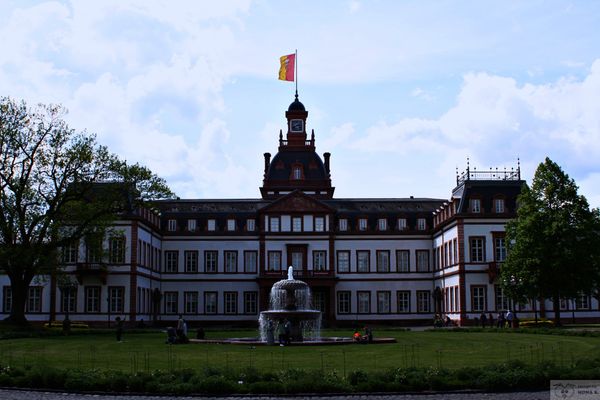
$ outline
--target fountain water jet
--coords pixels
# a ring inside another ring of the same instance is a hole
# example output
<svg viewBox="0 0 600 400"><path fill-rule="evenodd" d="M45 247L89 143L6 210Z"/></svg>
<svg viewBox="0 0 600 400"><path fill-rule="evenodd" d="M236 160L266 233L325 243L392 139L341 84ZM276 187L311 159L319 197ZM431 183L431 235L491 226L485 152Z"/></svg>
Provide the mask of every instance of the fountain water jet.
<svg viewBox="0 0 600 400"><path fill-rule="evenodd" d="M294 279L293 274L293 266L288 267L288 278L277 282L273 285L270 295L270 309L260 313L259 321L261 341L267 341L267 332L270 324L274 332L278 332L279 324L289 321L291 326L290 333L292 341L301 342L307 340L314 340L320 338L321 312L313 309L312 310L310 289L306 283L302 281Z"/></svg>

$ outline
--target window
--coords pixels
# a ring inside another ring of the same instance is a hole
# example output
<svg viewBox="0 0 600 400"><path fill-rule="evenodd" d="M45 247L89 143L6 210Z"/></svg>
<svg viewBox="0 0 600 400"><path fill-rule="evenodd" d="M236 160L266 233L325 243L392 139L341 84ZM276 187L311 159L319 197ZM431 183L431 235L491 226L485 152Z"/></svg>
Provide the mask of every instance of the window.
<svg viewBox="0 0 600 400"><path fill-rule="evenodd" d="M428 291L417 291L417 312L422 313L426 313L430 312L430 292Z"/></svg>
<svg viewBox="0 0 600 400"><path fill-rule="evenodd" d="M67 245L63 248L63 263L76 263L78 260L78 242L74 242L76 243L71 243Z"/></svg>
<svg viewBox="0 0 600 400"><path fill-rule="evenodd" d="M349 314L351 311L351 292L349 291L338 291L337 294L337 310L338 314Z"/></svg>
<svg viewBox="0 0 600 400"><path fill-rule="evenodd" d="M102 238L98 235L94 235L87 237L85 241L86 245L86 262L92 264L100 263L102 260Z"/></svg>
<svg viewBox="0 0 600 400"><path fill-rule="evenodd" d="M191 219L187 221L187 230L191 232L197 231L196 230L197 226L197 222L195 219Z"/></svg>
<svg viewBox="0 0 600 400"><path fill-rule="evenodd" d="M506 260L506 249L505 238L503 237L497 237L494 239L495 255L495 260L499 262L502 262Z"/></svg>
<svg viewBox="0 0 600 400"><path fill-rule="evenodd" d="M100 294L101 288L97 286L88 286L84 288L85 302L85 313L100 313Z"/></svg>
<svg viewBox="0 0 600 400"><path fill-rule="evenodd" d="M214 251L210 250L212 251L205 251L204 254L204 269L205 273L217 273L218 268L217 265L218 251Z"/></svg>
<svg viewBox="0 0 600 400"><path fill-rule="evenodd" d="M417 268L417 272L427 272L430 270L429 261L429 251L427 250L417 250L416 253L416 259L417 263L416 268Z"/></svg>
<svg viewBox="0 0 600 400"><path fill-rule="evenodd" d="M172 232L176 231L177 224L175 219L169 219L168 222L168 228L167 226L168 231Z"/></svg>
<svg viewBox="0 0 600 400"><path fill-rule="evenodd" d="M386 231L387 229L387 219L383 218L379 218L381 219L378 219L378 230L381 231Z"/></svg>
<svg viewBox="0 0 600 400"><path fill-rule="evenodd" d="M4 286L3 289L3 311L6 313L10 313L12 310L12 288L9 286Z"/></svg>
<svg viewBox="0 0 600 400"><path fill-rule="evenodd" d="M281 269L281 252L279 251L269 251L268 254L268 271L280 271Z"/></svg>
<svg viewBox="0 0 600 400"><path fill-rule="evenodd" d="M510 309L510 307L509 298L505 295L501 286L500 285L496 285L494 286L495 290L496 311L506 311Z"/></svg>
<svg viewBox="0 0 600 400"><path fill-rule="evenodd" d="M302 172L301 167L295 167L293 168L292 179L294 180L298 180L302 179Z"/></svg>
<svg viewBox="0 0 600 400"><path fill-rule="evenodd" d="M302 217L293 217L292 220L292 231L295 232L301 232L302 230Z"/></svg>
<svg viewBox="0 0 600 400"><path fill-rule="evenodd" d="M273 232L279 232L280 228L280 224L279 223L280 221L279 217L270 217L269 222L270 220L270 231Z"/></svg>
<svg viewBox="0 0 600 400"><path fill-rule="evenodd" d="M361 314L366 314L370 313L370 292L368 291L358 291L357 293L358 313Z"/></svg>
<svg viewBox="0 0 600 400"><path fill-rule="evenodd" d="M365 218L360 218L359 221L359 230L362 231L366 231L367 229L367 219Z"/></svg>
<svg viewBox="0 0 600 400"><path fill-rule="evenodd" d="M390 252L386 250L387 251L377 251L376 254L376 266L377 272L383 273L390 272Z"/></svg>
<svg viewBox="0 0 600 400"><path fill-rule="evenodd" d="M244 292L244 313L247 314L257 314L258 310L258 293L256 292Z"/></svg>
<svg viewBox="0 0 600 400"><path fill-rule="evenodd" d="M470 240L470 248L471 262L484 262L484 238L476 237L472 237Z"/></svg>
<svg viewBox="0 0 600 400"><path fill-rule="evenodd" d="M337 272L340 273L346 273L350 272L350 252L348 251L338 251L337 254Z"/></svg>
<svg viewBox="0 0 600 400"><path fill-rule="evenodd" d="M426 219L424 218L418 218L417 221L417 230L422 231L426 230Z"/></svg>
<svg viewBox="0 0 600 400"><path fill-rule="evenodd" d="M198 312L198 292L184 292L184 313L189 314L197 314Z"/></svg>
<svg viewBox="0 0 600 400"><path fill-rule="evenodd" d="M115 264L121 264L125 262L125 237L121 236L110 237L109 244L109 262Z"/></svg>
<svg viewBox="0 0 600 400"><path fill-rule="evenodd" d="M365 273L370 271L370 267L369 262L370 255L369 251L357 251L357 272Z"/></svg>
<svg viewBox="0 0 600 400"><path fill-rule="evenodd" d="M312 304L314 309L323 312L321 313L325 313L326 309L325 308L325 292L321 291L314 291L312 295Z"/></svg>
<svg viewBox="0 0 600 400"><path fill-rule="evenodd" d="M227 230L231 232L236 230L236 223L235 219L228 219L227 222Z"/></svg>
<svg viewBox="0 0 600 400"><path fill-rule="evenodd" d="M188 273L194 273L198 272L198 252L196 251L186 251L184 252L185 258L185 272Z"/></svg>
<svg viewBox="0 0 600 400"><path fill-rule="evenodd" d="M348 229L348 220L344 218L345 219L340 219L338 222L338 227L339 231L347 231Z"/></svg>
<svg viewBox="0 0 600 400"><path fill-rule="evenodd" d="M216 314L217 312L217 292L205 292L204 295L205 313L208 314Z"/></svg>
<svg viewBox="0 0 600 400"><path fill-rule="evenodd" d="M471 298L472 302L471 307L473 312L480 312L485 311L486 307L486 286L471 286Z"/></svg>
<svg viewBox="0 0 600 400"><path fill-rule="evenodd" d="M561 311L568 310L569 308L569 300L564 298L560 298L559 306Z"/></svg>
<svg viewBox="0 0 600 400"><path fill-rule="evenodd" d="M400 218L397 220L398 230L402 231L407 229L407 219L405 218Z"/></svg>
<svg viewBox="0 0 600 400"><path fill-rule="evenodd" d="M170 291L168 292L164 292L164 298L165 314L177 314L178 310L178 292L174 292Z"/></svg>
<svg viewBox="0 0 600 400"><path fill-rule="evenodd" d="M481 211L481 204L480 199L470 199L470 209L472 213L480 213Z"/></svg>
<svg viewBox="0 0 600 400"><path fill-rule="evenodd" d="M409 313L410 311L410 291L397 291L397 312L400 313Z"/></svg>
<svg viewBox="0 0 600 400"><path fill-rule="evenodd" d="M178 271L178 251L166 251L164 252L165 258L165 273L177 273Z"/></svg>
<svg viewBox="0 0 600 400"><path fill-rule="evenodd" d="M248 219L247 221L246 228L247 226L247 231L251 231L249 232L255 231L256 227L255 226L255 219Z"/></svg>
<svg viewBox="0 0 600 400"><path fill-rule="evenodd" d="M122 313L124 309L124 287L109 287L109 308L111 313Z"/></svg>
<svg viewBox="0 0 600 400"><path fill-rule="evenodd" d="M391 293L388 291L378 291L377 294L377 312L381 314L381 313L386 314L386 313L390 313L390 311L391 305L390 307Z"/></svg>
<svg viewBox="0 0 600 400"><path fill-rule="evenodd" d="M237 251L224 251L225 265L225 273L236 273L237 271Z"/></svg>
<svg viewBox="0 0 600 400"><path fill-rule="evenodd" d="M587 295L581 295L575 298L575 306L576 310L589 310L590 308L590 297Z"/></svg>
<svg viewBox="0 0 600 400"><path fill-rule="evenodd" d="M325 219L322 217L315 217L315 231L317 232L321 232L325 231Z"/></svg>
<svg viewBox="0 0 600 400"><path fill-rule="evenodd" d="M500 198L496 198L495 200L494 198L494 208L496 213L504 213L505 211L505 204L504 199Z"/></svg>
<svg viewBox="0 0 600 400"><path fill-rule="evenodd" d="M216 231L216 220L214 219L208 219L207 222L207 230L210 231Z"/></svg>
<svg viewBox="0 0 600 400"><path fill-rule="evenodd" d="M291 254L291 266L293 267L294 271L299 271L303 269L304 262L304 253L302 252L292 251Z"/></svg>
<svg viewBox="0 0 600 400"><path fill-rule="evenodd" d="M326 251L313 251L313 270L316 271L326 271L327 269L326 256Z"/></svg>
<svg viewBox="0 0 600 400"><path fill-rule="evenodd" d="M255 251L244 251L244 272L247 273L256 273L257 271L257 252Z"/></svg>
<svg viewBox="0 0 600 400"><path fill-rule="evenodd" d="M60 293L61 291L61 312L75 313L77 308L77 287L71 287L67 288L61 288Z"/></svg>
<svg viewBox="0 0 600 400"><path fill-rule="evenodd" d="M28 296L26 306L26 312L37 313L41 312L41 303L42 287L38 286L34 287L29 287L28 292Z"/></svg>
<svg viewBox="0 0 600 400"><path fill-rule="evenodd" d="M397 258L397 272L408 272L410 271L409 256L410 254L409 250L399 250L396 252Z"/></svg>
<svg viewBox="0 0 600 400"><path fill-rule="evenodd" d="M224 292L224 310L225 314L237 314L237 292Z"/></svg>

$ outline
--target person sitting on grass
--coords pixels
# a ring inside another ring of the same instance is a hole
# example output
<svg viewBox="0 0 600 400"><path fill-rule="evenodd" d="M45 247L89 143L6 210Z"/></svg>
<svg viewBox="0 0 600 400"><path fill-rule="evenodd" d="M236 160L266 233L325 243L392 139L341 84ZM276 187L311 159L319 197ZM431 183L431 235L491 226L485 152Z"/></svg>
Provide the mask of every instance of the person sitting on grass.
<svg viewBox="0 0 600 400"><path fill-rule="evenodd" d="M360 332L357 330L355 330L352 336L354 342L358 343L360 342L362 338Z"/></svg>
<svg viewBox="0 0 600 400"><path fill-rule="evenodd" d="M169 344L176 344L177 342L177 336L176 329L173 327L167 327L167 341L164 343Z"/></svg>

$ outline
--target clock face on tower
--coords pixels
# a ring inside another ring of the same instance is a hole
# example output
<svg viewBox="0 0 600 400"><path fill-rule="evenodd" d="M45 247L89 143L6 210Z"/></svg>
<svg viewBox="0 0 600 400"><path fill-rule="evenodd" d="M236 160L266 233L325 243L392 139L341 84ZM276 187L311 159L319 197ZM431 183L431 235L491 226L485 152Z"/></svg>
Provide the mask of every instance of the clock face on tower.
<svg viewBox="0 0 600 400"><path fill-rule="evenodd" d="M303 132L303 120L299 119L292 119L290 122L290 131L293 132Z"/></svg>

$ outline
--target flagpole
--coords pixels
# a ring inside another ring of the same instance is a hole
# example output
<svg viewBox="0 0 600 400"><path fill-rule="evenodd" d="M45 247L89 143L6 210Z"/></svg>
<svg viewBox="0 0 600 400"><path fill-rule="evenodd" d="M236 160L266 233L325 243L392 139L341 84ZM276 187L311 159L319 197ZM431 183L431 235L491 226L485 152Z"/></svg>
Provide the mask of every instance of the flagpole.
<svg viewBox="0 0 600 400"><path fill-rule="evenodd" d="M295 70L296 68L295 75L296 87L296 91L295 96L297 100L298 97L298 75L297 70L298 65L297 48L295 51Z"/></svg>

